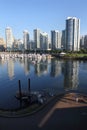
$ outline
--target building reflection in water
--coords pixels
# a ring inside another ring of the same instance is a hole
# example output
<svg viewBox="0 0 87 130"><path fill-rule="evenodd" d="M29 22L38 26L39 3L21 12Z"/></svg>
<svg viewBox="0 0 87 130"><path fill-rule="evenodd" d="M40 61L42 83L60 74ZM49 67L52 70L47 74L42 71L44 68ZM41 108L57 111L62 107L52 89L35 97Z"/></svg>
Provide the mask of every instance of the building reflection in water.
<svg viewBox="0 0 87 130"><path fill-rule="evenodd" d="M61 62L57 59L52 59L51 64L51 73L49 74L53 77L56 77L60 75L61 73Z"/></svg>
<svg viewBox="0 0 87 130"><path fill-rule="evenodd" d="M0 66L2 66L6 64L6 61L4 60L0 60Z"/></svg>
<svg viewBox="0 0 87 130"><path fill-rule="evenodd" d="M30 66L29 59L27 58L22 58L24 59L19 59L20 64L22 68L23 68L26 75L28 75L30 71Z"/></svg>
<svg viewBox="0 0 87 130"><path fill-rule="evenodd" d="M38 62L40 63L35 64L35 73L37 76L41 76L41 75L49 73L48 72L48 64L47 60L43 61Z"/></svg>
<svg viewBox="0 0 87 130"><path fill-rule="evenodd" d="M78 83L79 83L78 79L79 67L79 63L80 62L71 60L69 61L65 61L63 65L62 71L64 75L64 88L67 89L77 89L78 87Z"/></svg>
<svg viewBox="0 0 87 130"><path fill-rule="evenodd" d="M10 58L7 62L7 65L8 75L11 80L14 76L14 61L11 59Z"/></svg>
<svg viewBox="0 0 87 130"><path fill-rule="evenodd" d="M28 58L24 58L24 70L26 75L28 75L30 70L30 66Z"/></svg>
<svg viewBox="0 0 87 130"><path fill-rule="evenodd" d="M9 78L12 79L14 76L14 60L13 59L9 59L9 61L7 61L7 65L8 73ZM25 74L28 75L30 70L30 65L28 59L29 58L25 58L21 60L19 60L19 61L24 70Z"/></svg>
<svg viewBox="0 0 87 130"><path fill-rule="evenodd" d="M50 76L53 77L57 77L61 75L62 73L64 76L64 89L76 89L78 88L79 78L78 80L79 70L79 61L68 60L67 62L67 60L61 61L57 59L50 59L52 60L47 59L46 60L42 60L36 61L36 63L34 65L35 74L38 76L47 75L49 72L50 74ZM30 71L30 67L32 63L32 61L31 61L27 58L26 58L19 60L19 61L24 70L26 75L28 75ZM12 79L14 76L14 61L13 59L9 59L9 61L7 61L8 74L10 79Z"/></svg>
<svg viewBox="0 0 87 130"><path fill-rule="evenodd" d="M79 62L80 63L80 67L83 71L87 71L87 60L84 60ZM84 67L83 65L84 63Z"/></svg>

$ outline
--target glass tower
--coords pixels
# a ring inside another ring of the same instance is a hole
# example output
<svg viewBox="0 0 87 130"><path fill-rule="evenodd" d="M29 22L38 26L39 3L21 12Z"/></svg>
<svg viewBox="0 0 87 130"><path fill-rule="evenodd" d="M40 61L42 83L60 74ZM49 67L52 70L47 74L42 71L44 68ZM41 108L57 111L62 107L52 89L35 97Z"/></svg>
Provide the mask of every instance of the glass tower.
<svg viewBox="0 0 87 130"><path fill-rule="evenodd" d="M39 29L35 29L34 32L34 37L35 49L40 49L40 30Z"/></svg>
<svg viewBox="0 0 87 130"><path fill-rule="evenodd" d="M52 48L53 50L58 49L62 48L61 47L61 33L60 32L56 30L52 30L51 33L51 42Z"/></svg>
<svg viewBox="0 0 87 130"><path fill-rule="evenodd" d="M24 30L23 34L23 38L24 48L25 50L29 49L29 34L27 30Z"/></svg>
<svg viewBox="0 0 87 130"><path fill-rule="evenodd" d="M79 51L80 47L80 20L75 17L68 17L66 20L66 50L71 51Z"/></svg>
<svg viewBox="0 0 87 130"><path fill-rule="evenodd" d="M12 29L9 27L7 27L6 30L6 46L7 50L11 50L13 45L13 38Z"/></svg>

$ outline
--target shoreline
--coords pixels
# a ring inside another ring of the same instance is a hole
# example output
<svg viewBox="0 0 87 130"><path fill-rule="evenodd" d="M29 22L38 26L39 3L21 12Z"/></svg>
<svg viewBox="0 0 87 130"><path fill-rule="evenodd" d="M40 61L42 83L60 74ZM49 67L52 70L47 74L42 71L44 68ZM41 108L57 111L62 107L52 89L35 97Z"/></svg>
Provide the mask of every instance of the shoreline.
<svg viewBox="0 0 87 130"><path fill-rule="evenodd" d="M67 53L63 55L59 54L53 54L51 55L55 58L65 59L78 60L87 60L87 54L81 53L82 54L74 53L69 53L71 54Z"/></svg>
<svg viewBox="0 0 87 130"><path fill-rule="evenodd" d="M82 93L71 91L65 91L60 93L59 93L56 95L50 98L47 102L42 105L33 104L33 106L29 106L26 108L19 110L15 111L14 109L14 111L8 110L4 111L6 110L2 111L4 110L0 110L0 117L15 118L25 117L28 116L33 115L39 112L49 105L50 104L56 100L57 100L57 103L60 99L60 101L64 98L62 97L66 97L66 100L69 100L71 104L73 101L73 105L75 105L77 103L81 105L81 106L85 104L87 107L87 95ZM66 105L63 105L64 108ZM67 94L68 96L69 97L66 96Z"/></svg>

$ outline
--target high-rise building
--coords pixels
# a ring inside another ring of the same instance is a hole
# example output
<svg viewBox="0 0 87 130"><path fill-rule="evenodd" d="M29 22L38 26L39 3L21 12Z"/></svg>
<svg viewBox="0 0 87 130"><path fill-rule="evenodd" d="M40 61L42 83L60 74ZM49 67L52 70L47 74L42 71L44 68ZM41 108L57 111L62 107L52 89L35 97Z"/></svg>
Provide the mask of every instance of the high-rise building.
<svg viewBox="0 0 87 130"><path fill-rule="evenodd" d="M4 39L2 38L0 38L0 51L4 51L6 47L6 44Z"/></svg>
<svg viewBox="0 0 87 130"><path fill-rule="evenodd" d="M23 38L24 48L25 50L29 49L29 34L27 30L24 30L23 33Z"/></svg>
<svg viewBox="0 0 87 130"><path fill-rule="evenodd" d="M52 30L51 33L51 46L53 50L58 49L62 48L61 47L61 33L60 32L56 30Z"/></svg>
<svg viewBox="0 0 87 130"><path fill-rule="evenodd" d="M84 38L84 48L87 49L87 35L85 35Z"/></svg>
<svg viewBox="0 0 87 130"><path fill-rule="evenodd" d="M35 29L34 32L34 37L35 49L38 49L36 50L40 49L40 30L39 29Z"/></svg>
<svg viewBox="0 0 87 130"><path fill-rule="evenodd" d="M23 41L22 39L18 39L18 50L24 51L22 50L24 50L24 46Z"/></svg>
<svg viewBox="0 0 87 130"><path fill-rule="evenodd" d="M61 43L61 47L64 51L66 48L66 43L65 45L66 37L66 31L64 30L62 30Z"/></svg>
<svg viewBox="0 0 87 130"><path fill-rule="evenodd" d="M34 50L35 48L35 44L33 40L30 40L29 44L30 42L30 50Z"/></svg>
<svg viewBox="0 0 87 130"><path fill-rule="evenodd" d="M68 17L66 20L66 50L71 51L79 51L80 47L80 20L78 18L74 17Z"/></svg>
<svg viewBox="0 0 87 130"><path fill-rule="evenodd" d="M51 38L52 37L48 36L48 44L49 48L47 49L51 50L52 46L51 48Z"/></svg>
<svg viewBox="0 0 87 130"><path fill-rule="evenodd" d="M7 27L6 30L6 46L7 50L11 50L13 45L14 37L13 39L12 29L9 27Z"/></svg>
<svg viewBox="0 0 87 130"><path fill-rule="evenodd" d="M15 39L14 37L13 48L12 46L13 50L17 50L18 48L18 39Z"/></svg>
<svg viewBox="0 0 87 130"><path fill-rule="evenodd" d="M45 32L41 33L40 34L40 42L41 50L48 50L49 49L48 40L48 34Z"/></svg>
<svg viewBox="0 0 87 130"><path fill-rule="evenodd" d="M83 49L84 49L84 36L81 36L80 39L80 48Z"/></svg>

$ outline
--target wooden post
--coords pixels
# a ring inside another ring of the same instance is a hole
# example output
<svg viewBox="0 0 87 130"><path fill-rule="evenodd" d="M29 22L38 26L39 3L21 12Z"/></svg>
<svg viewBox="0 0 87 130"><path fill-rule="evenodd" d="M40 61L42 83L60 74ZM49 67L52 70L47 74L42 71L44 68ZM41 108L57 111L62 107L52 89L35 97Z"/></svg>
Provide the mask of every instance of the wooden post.
<svg viewBox="0 0 87 130"><path fill-rule="evenodd" d="M29 98L29 102L31 102L31 95L30 84L30 79L28 79L28 88L29 96L28 94Z"/></svg>
<svg viewBox="0 0 87 130"><path fill-rule="evenodd" d="M18 82L19 86L19 90L20 100L21 98L21 84L20 80Z"/></svg>
<svg viewBox="0 0 87 130"><path fill-rule="evenodd" d="M28 86L29 96L30 94L30 79L28 79Z"/></svg>

